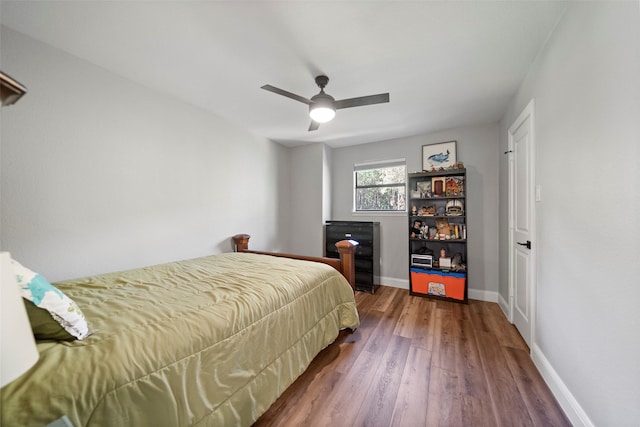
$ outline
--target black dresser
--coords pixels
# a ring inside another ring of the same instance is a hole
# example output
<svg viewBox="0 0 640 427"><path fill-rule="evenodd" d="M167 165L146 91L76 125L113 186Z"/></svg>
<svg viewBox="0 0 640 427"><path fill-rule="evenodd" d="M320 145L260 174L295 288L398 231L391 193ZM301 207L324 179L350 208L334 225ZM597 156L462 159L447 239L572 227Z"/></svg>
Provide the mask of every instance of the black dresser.
<svg viewBox="0 0 640 427"><path fill-rule="evenodd" d="M356 290L374 293L379 284L380 269L379 222L341 221L327 221L325 225L325 256L332 258L339 258L339 254L335 245L335 243L341 240L354 240L359 243L355 255L355 286Z"/></svg>

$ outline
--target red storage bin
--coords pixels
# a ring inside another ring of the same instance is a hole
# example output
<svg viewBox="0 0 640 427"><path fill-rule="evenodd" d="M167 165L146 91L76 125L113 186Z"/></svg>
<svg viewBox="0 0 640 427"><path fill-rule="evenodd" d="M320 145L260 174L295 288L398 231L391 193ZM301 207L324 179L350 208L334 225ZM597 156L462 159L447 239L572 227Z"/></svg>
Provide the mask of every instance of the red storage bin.
<svg viewBox="0 0 640 427"><path fill-rule="evenodd" d="M410 268L411 278L411 287L413 292L450 298L464 301L466 281L466 273L444 272L443 271L418 269Z"/></svg>

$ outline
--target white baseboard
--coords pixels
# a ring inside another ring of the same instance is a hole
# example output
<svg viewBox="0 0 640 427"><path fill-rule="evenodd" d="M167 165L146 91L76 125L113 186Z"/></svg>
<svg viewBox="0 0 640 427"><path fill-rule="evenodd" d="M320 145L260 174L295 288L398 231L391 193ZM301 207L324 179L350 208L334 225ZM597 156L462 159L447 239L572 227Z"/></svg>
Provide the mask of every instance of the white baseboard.
<svg viewBox="0 0 640 427"><path fill-rule="evenodd" d="M502 310L505 316L509 322L512 322L512 319L510 319L509 311L509 303L503 298L501 294L498 294L498 304Z"/></svg>
<svg viewBox="0 0 640 427"><path fill-rule="evenodd" d="M539 347L534 343L531 352L531 357L535 365L566 415L574 427L594 427L593 423L554 369Z"/></svg>
<svg viewBox="0 0 640 427"><path fill-rule="evenodd" d="M478 300L489 302L498 302L498 292L469 288L468 291L468 298Z"/></svg>
<svg viewBox="0 0 640 427"><path fill-rule="evenodd" d="M380 282L382 285L392 287L404 289L409 289L409 281L406 279L400 279L388 277L380 277Z"/></svg>

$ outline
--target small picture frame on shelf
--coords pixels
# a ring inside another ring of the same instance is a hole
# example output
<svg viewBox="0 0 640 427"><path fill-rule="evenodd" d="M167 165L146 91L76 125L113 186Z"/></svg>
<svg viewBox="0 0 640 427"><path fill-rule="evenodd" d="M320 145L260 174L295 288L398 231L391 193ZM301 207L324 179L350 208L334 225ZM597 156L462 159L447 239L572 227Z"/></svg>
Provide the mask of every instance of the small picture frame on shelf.
<svg viewBox="0 0 640 427"><path fill-rule="evenodd" d="M464 195L464 176L451 176L446 178L445 189L445 193L447 197L462 196Z"/></svg>
<svg viewBox="0 0 640 427"><path fill-rule="evenodd" d="M432 182L430 181L423 181L421 182L417 182L417 190L420 194L419 198L431 198L432 196Z"/></svg>
<svg viewBox="0 0 640 427"><path fill-rule="evenodd" d="M447 269L452 267L451 260L451 258L447 257L440 257L439 260L439 267L442 269Z"/></svg>
<svg viewBox="0 0 640 427"><path fill-rule="evenodd" d="M446 182L445 177L433 177L432 180L431 184L432 194L433 197L442 197L445 195L446 191Z"/></svg>
<svg viewBox="0 0 640 427"><path fill-rule="evenodd" d="M423 170L426 171L438 170L441 168L446 169L457 163L456 154L456 141L450 141L446 142L422 146Z"/></svg>

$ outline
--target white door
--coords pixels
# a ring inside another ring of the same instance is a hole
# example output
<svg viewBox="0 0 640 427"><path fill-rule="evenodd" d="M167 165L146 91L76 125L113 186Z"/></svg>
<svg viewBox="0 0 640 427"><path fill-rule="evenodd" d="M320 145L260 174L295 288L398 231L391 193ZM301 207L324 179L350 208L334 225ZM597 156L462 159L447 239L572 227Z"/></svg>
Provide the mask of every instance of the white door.
<svg viewBox="0 0 640 427"><path fill-rule="evenodd" d="M535 245L533 241L535 222L534 195L534 134L533 130L534 110L534 103L532 99L509 130L509 146L510 220L510 249L509 276L511 281L510 286L510 304L511 320L514 324L530 348L534 333L535 301Z"/></svg>

